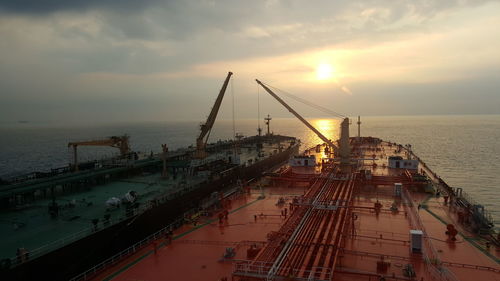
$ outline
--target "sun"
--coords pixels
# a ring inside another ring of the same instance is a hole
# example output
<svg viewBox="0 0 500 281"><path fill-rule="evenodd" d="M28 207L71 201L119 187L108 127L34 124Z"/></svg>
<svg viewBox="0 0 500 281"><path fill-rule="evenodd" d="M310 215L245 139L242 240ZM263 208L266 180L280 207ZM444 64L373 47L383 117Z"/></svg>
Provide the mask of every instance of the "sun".
<svg viewBox="0 0 500 281"><path fill-rule="evenodd" d="M332 78L333 76L333 68L331 64L325 63L321 63L317 66L316 71L316 76L317 80L327 80Z"/></svg>

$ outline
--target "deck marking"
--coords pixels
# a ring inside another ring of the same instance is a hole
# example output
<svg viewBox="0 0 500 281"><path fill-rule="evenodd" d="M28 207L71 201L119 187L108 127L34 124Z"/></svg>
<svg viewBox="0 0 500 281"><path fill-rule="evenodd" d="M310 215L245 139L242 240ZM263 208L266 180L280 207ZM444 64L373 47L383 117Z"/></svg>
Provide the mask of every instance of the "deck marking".
<svg viewBox="0 0 500 281"><path fill-rule="evenodd" d="M115 272L102 279L104 281L108 281L113 279L117 276L125 271L145 258L149 256L153 251L154 250L151 250L149 251L135 260L129 263Z"/></svg>
<svg viewBox="0 0 500 281"><path fill-rule="evenodd" d="M461 231L458 231L459 235L463 237L467 242L479 250L484 254L495 262L498 263L500 263L500 259L499 259L484 249L479 245L474 240L469 237L465 236ZM430 214L441 222L446 225L448 224L446 221L436 214L430 210L426 207L422 208L424 209Z"/></svg>
<svg viewBox="0 0 500 281"><path fill-rule="evenodd" d="M129 263L124 266L115 272L102 279L104 281L108 281L113 279L133 266L142 260L150 255L155 251L151 250L150 250L143 255ZM217 221L219 219L211 219L205 223L195 227L178 235L174 237L173 236L173 240L176 240L200 228L210 224L213 222ZM239 210L249 206L263 199L256 199L243 205L229 212L231 214ZM163 242L159 245L158 249L163 247L167 245Z"/></svg>

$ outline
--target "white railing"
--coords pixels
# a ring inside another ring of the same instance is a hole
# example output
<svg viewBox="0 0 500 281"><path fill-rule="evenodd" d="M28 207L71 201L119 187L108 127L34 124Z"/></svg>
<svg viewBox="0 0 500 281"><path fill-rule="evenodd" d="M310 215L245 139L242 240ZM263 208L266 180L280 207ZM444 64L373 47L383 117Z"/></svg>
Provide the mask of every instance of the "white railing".
<svg viewBox="0 0 500 281"><path fill-rule="evenodd" d="M273 262L250 261L248 260L238 260L234 265L233 274L239 276L244 276L248 277L261 278L269 280L269 272L273 266ZM319 281L327 281L332 280L332 269L324 267L313 267L308 270L297 268L287 268L280 268L280 272L285 272L286 276L272 276L271 279L279 277L293 276L293 280L310 281L310 280Z"/></svg>

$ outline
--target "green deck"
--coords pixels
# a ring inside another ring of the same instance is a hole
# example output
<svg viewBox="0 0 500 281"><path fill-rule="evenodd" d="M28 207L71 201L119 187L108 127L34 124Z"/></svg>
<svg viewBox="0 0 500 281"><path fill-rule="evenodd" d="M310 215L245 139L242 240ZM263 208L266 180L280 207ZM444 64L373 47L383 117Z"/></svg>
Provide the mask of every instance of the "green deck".
<svg viewBox="0 0 500 281"><path fill-rule="evenodd" d="M32 258L39 256L82 238L94 232L93 219L99 219L98 230L114 224L126 218L125 206L111 210L107 210L106 201L112 197L123 198L128 191L132 190L138 192L139 212L153 199L183 190L187 187L196 185L208 180L208 175L188 176L182 173L188 170L178 172L175 180L172 175L164 180L159 173L150 174L144 173L126 178L114 179L103 184L90 186L84 191L59 195L54 199L60 207L58 219L51 218L48 211L48 207L52 200L50 195L43 199L39 198L14 210L4 210L0 212L0 259L15 257L17 248L24 248L28 250ZM119 174L127 171L127 167L104 168L61 175L50 179L35 180L20 184L8 186L0 192L0 197L11 198L15 194L31 193L56 186L81 180L91 179L108 174ZM256 147L247 145L241 148L239 156L242 163L247 163L251 158L254 162L259 158ZM264 143L262 151L264 155L261 159L265 159L271 154L276 153L277 143ZM161 160L153 158L134 162L134 168L161 164ZM188 168L189 160L177 160L169 161L168 166L172 168ZM231 150L225 150L209 156L213 159L229 156ZM104 218L106 214L110 214L110 223L105 225ZM69 207L70 202L76 202L75 207ZM286 141L280 140L287 147Z"/></svg>
<svg viewBox="0 0 500 281"><path fill-rule="evenodd" d="M182 188L180 184L184 181L186 185L194 185L207 179L200 177L190 177L187 181L180 178L165 180L161 178L159 174L140 176L92 187L89 191L66 195L57 197L56 201L61 207L58 219L52 219L48 214L48 206L52 199L39 200L21 210L4 212L0 213L0 231L2 238L0 244L1 259L15 256L17 248L23 247L30 251L46 245L51 248L57 248L69 242L93 233L92 219L99 219L98 227L103 227L103 219L105 214L111 214L110 222L117 222L126 218L125 206L108 211L105 202L112 197L122 198L128 191L133 190L139 194L138 202L143 204L157 196L174 192ZM66 207L72 199L77 202L75 207ZM61 239L65 239L66 241L53 242Z"/></svg>

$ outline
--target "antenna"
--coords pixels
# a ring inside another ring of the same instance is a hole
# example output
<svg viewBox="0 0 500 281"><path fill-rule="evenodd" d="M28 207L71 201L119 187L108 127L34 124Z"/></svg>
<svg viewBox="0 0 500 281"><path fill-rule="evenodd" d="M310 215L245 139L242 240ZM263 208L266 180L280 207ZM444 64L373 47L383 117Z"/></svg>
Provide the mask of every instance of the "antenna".
<svg viewBox="0 0 500 281"><path fill-rule="evenodd" d="M270 135L270 122L272 119L269 114L268 114L266 118L264 118L266 126L267 126L267 135Z"/></svg>
<svg viewBox="0 0 500 281"><path fill-rule="evenodd" d="M358 137L358 141L359 143L361 138L360 133L360 129L361 125L360 116L358 116L358 122L357 120L358 130L358 134L357 139Z"/></svg>

